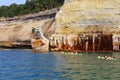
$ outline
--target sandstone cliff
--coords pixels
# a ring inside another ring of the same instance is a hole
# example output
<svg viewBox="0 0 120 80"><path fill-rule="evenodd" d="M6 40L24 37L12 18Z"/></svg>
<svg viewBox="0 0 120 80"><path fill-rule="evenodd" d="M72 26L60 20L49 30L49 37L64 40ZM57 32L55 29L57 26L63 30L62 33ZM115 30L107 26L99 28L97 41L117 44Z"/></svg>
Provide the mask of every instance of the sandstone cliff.
<svg viewBox="0 0 120 80"><path fill-rule="evenodd" d="M22 46L22 47L27 45L30 46L31 33L32 27L36 27L34 28L38 27L42 29L45 34L43 34L47 37L54 33L55 27L55 15L57 11L57 9L52 9L54 10L48 10L34 14L30 14L18 17L10 18L0 18L0 46L2 47L6 46L9 47L13 47ZM7 45L5 44L9 44L9 46Z"/></svg>
<svg viewBox="0 0 120 80"><path fill-rule="evenodd" d="M118 0L65 0L65 2L63 6L59 12L57 13L56 18L57 25L57 29L56 33L66 33L65 31L68 30L67 33L71 33L75 34L73 33L76 32L74 33L79 32L77 33L82 32L94 31L111 32L119 32L120 30L120 1Z"/></svg>
<svg viewBox="0 0 120 80"><path fill-rule="evenodd" d="M56 18L56 32L55 30L56 35L55 35L56 37L51 38L51 44L55 44L52 46L51 45L53 51L70 51L68 50L77 51L111 51L115 50L120 51L120 41L119 37L120 31L120 1L118 0L65 0L65 3L57 14L55 18ZM74 40L75 38L71 36L73 35L77 35L78 36L77 40ZM71 39L66 36L70 36L72 37ZM71 42L73 46L71 48ZM68 42L71 41L70 43ZM64 36L65 34L65 38ZM117 42L117 46L116 44ZM59 39L56 39L57 38Z"/></svg>
<svg viewBox="0 0 120 80"><path fill-rule="evenodd" d="M22 45L20 44L30 43L31 35L32 26L33 27L37 28L37 27L41 28L45 36L48 37L52 35L55 32L54 36L55 35L62 35L61 37L65 37L63 35L75 35L87 33L93 36L92 33L100 32L101 33L104 35L107 35L109 39L109 34L111 37L111 32L113 34L119 34L120 32L120 1L118 0L65 0L65 2L58 13L57 9L49 10L34 14L31 14L23 16L11 18L1 18L0 21L0 39L1 43L0 44L3 45L5 44L10 46ZM56 46L62 46L60 45L59 44L59 40L57 40L58 45ZM110 36L110 41L112 41L112 40ZM54 42L54 37L53 40ZM2 42L5 41L7 42ZM68 39L67 41L69 41Z"/></svg>

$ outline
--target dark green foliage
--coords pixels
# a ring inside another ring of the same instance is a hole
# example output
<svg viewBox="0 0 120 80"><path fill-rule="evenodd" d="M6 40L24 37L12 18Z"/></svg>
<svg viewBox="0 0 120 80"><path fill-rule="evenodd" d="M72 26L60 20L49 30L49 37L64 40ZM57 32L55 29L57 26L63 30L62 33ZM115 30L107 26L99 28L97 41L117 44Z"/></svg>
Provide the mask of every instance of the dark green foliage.
<svg viewBox="0 0 120 80"><path fill-rule="evenodd" d="M35 12L43 11L49 9L60 7L64 2L64 0L26 0L26 3L24 4L18 5L14 3L9 6L1 6L0 9L0 17L12 17L17 16L24 15L32 13L37 13Z"/></svg>

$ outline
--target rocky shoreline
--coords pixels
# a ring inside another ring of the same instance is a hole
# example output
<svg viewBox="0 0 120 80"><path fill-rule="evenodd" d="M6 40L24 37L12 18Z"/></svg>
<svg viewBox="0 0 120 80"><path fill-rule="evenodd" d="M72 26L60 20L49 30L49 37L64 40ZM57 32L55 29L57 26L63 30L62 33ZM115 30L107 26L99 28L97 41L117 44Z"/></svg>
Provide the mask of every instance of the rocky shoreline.
<svg viewBox="0 0 120 80"><path fill-rule="evenodd" d="M21 16L16 16L12 18L0 18L0 38L1 36L0 41L0 48L3 49L17 49L15 48L20 49L32 49L31 46L31 33L32 27L38 27L42 28L46 36L49 36L54 32L55 25L53 24L55 24L54 19L56 14L58 10L57 7L56 9L48 10L39 12L39 13L30 14ZM52 33L48 33L51 32L52 32Z"/></svg>
<svg viewBox="0 0 120 80"><path fill-rule="evenodd" d="M83 51L87 52L106 51L120 51L120 18L119 13L120 15L120 9L119 5L114 5L120 3L120 1L115 1L112 4L113 0L105 1L101 1L95 0L91 1L87 0L65 0L64 4L58 12L58 9L48 10L34 14L31 14L18 17L10 18L4 19L6 18L1 18L0 21L0 37L1 35L0 41L3 42L5 41L9 43L9 45L13 47L14 48L22 46L27 46L31 45L34 49L39 47L40 49L42 44L43 43L48 46L46 50L55 51L65 51L79 52ZM42 34L48 39L45 43L43 39L41 39L33 38L33 43L30 43L32 36L32 28L37 28L42 30ZM25 41L30 41L27 43L23 41ZM48 44L49 41L49 46Z"/></svg>
<svg viewBox="0 0 120 80"><path fill-rule="evenodd" d="M25 41L13 42L12 43L4 41L1 41L0 44L0 49L32 49L31 44L31 42L29 41Z"/></svg>

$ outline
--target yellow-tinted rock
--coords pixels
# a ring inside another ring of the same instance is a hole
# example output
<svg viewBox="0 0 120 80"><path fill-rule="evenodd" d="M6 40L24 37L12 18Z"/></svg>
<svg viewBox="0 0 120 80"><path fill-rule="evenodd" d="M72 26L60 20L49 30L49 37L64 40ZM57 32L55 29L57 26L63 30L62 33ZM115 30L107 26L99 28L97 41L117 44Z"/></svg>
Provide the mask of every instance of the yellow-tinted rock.
<svg viewBox="0 0 120 80"><path fill-rule="evenodd" d="M63 6L59 12L58 12L56 16L57 28L56 33L65 33L66 30L66 34L74 32L76 32L76 28L78 30L80 27L80 32L85 30L85 28L89 27L87 26L92 26L97 25L99 31L99 27L101 27L102 25L103 29L105 28L103 26L110 26L110 29L114 28L114 26L118 26L120 21L119 22L120 16L120 1L118 0L65 0L65 2ZM94 31L94 26L93 29ZM71 29L72 27L72 31ZM116 29L118 29L117 27Z"/></svg>

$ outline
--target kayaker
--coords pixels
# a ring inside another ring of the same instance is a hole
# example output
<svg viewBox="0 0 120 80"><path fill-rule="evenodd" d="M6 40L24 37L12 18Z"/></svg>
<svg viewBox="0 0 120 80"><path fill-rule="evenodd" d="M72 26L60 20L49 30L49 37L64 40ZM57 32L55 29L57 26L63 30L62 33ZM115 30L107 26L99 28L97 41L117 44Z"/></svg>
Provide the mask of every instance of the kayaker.
<svg viewBox="0 0 120 80"><path fill-rule="evenodd" d="M116 57L113 57L111 54L109 58L113 59L114 58Z"/></svg>
<svg viewBox="0 0 120 80"><path fill-rule="evenodd" d="M106 61L106 59L111 59L116 58L111 55L109 56L105 55L104 57Z"/></svg>
<svg viewBox="0 0 120 80"><path fill-rule="evenodd" d="M104 56L105 60L109 57L107 55Z"/></svg>

